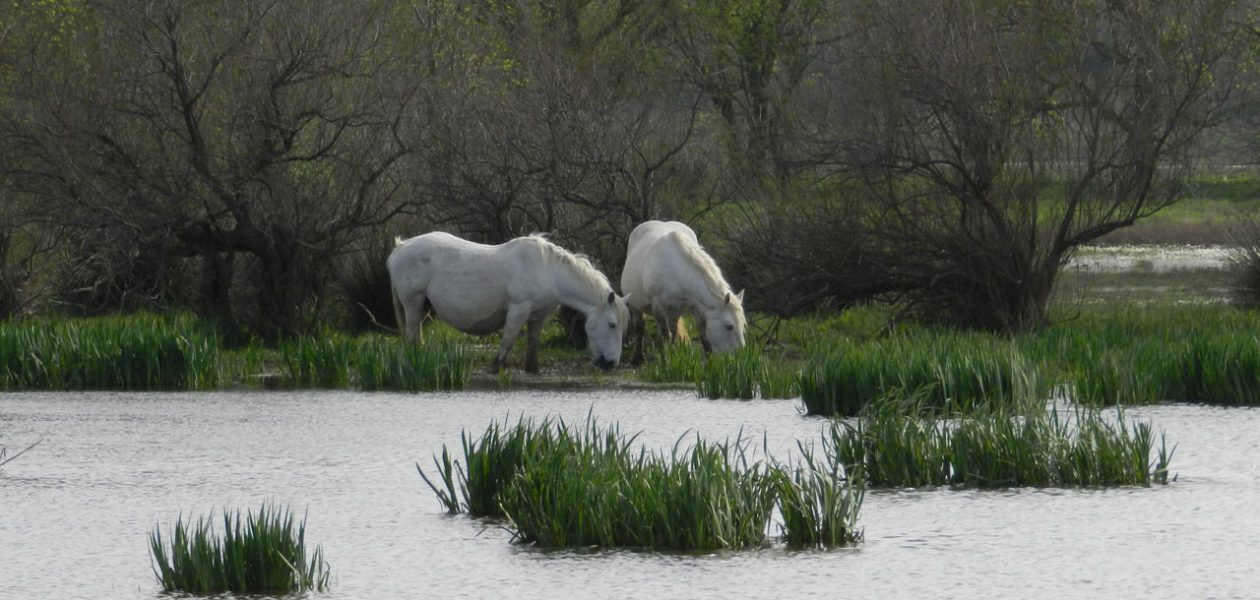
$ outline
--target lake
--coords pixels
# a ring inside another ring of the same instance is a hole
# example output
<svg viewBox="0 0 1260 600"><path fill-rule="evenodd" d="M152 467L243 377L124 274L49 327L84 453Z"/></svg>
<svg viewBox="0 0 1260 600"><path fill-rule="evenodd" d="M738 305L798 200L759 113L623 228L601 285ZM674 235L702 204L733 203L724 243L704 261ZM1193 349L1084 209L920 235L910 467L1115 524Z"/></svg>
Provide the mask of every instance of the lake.
<svg viewBox="0 0 1260 600"><path fill-rule="evenodd" d="M943 489L871 492L859 518L867 541L850 549L792 552L781 547L702 554L662 554L619 550L545 551L511 544L509 533L497 525L446 515L415 471L415 462L427 467L444 443L457 449L462 428L479 435L493 419L553 415L581 423L590 412L602 423L618 423L650 448L669 448L683 434L718 440L742 435L786 460L798 441L816 442L826 421L802 416L798 401L712 401L697 399L690 391L597 390L468 392L419 395L345 392L87 393L0 393L0 441L12 452L40 438L44 443L0 470L0 599L166 598L151 571L147 536L158 523L166 530L180 514L200 516L277 501L308 514L307 544L322 544L333 574L332 590L308 596L331 599L452 598L980 598L1256 598L1260 571L1260 410L1171 405L1128 410L1128 417L1152 421L1177 447L1172 466L1178 480L1166 487L1075 490L958 491Z"/></svg>

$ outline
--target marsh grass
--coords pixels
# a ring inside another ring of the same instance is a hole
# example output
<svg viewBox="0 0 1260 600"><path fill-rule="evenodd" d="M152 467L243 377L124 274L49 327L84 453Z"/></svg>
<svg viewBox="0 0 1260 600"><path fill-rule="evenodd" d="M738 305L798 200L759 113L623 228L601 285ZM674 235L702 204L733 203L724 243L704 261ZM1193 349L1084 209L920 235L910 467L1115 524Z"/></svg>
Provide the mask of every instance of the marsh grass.
<svg viewBox="0 0 1260 600"><path fill-rule="evenodd" d="M648 381L660 383L695 383L703 371L704 363L703 353L700 347L692 344L685 344L673 343L664 345L642 368L642 377Z"/></svg>
<svg viewBox="0 0 1260 600"><path fill-rule="evenodd" d="M840 340L821 343L799 376L800 392L808 414L855 416L869 403L896 390L923 396L934 407L944 410L963 410L974 404L994 402L1022 405L1044 399L1049 391L1035 362L1026 359L1014 342L982 333L954 331L924 330L865 341Z"/></svg>
<svg viewBox="0 0 1260 600"><path fill-rule="evenodd" d="M873 487L959 486L984 488L1029 486L1042 487L1098 487L1166 483L1171 454L1162 435L1157 450L1150 423L1127 423L1122 410L1112 419L1093 408L1076 405L1069 414L1056 410L1020 413L999 406L954 419L941 419L928 412L874 407L857 419L833 422L827 434L836 460L847 471Z"/></svg>
<svg viewBox="0 0 1260 600"><path fill-rule="evenodd" d="M779 361L772 361L760 344L748 344L738 349L724 354L712 354L704 359L695 377L697 393L702 397L713 399L728 398L742 399L763 398L789 398L797 396L797 371Z"/></svg>
<svg viewBox="0 0 1260 600"><path fill-rule="evenodd" d="M855 527L862 494L836 481L788 474L778 465L749 461L749 446L742 440L718 443L680 438L667 455L632 449L637 436L626 436L615 426L599 426L589 416L584 427L572 427L558 420L493 422L480 437L461 433L464 461L453 460L447 447L433 460L438 474L432 479L416 466L447 512L506 518L516 541L546 547L628 547L674 550L700 550L753 547L766 543L771 514L780 496L791 498L791 514L807 511L813 517L792 520L792 544L833 547L861 540Z"/></svg>
<svg viewBox="0 0 1260 600"><path fill-rule="evenodd" d="M35 389L181 390L211 388L218 384L218 363L220 342L213 326L189 316L164 316L138 314L125 316L64 320L29 320L0 323L0 390Z"/></svg>
<svg viewBox="0 0 1260 600"><path fill-rule="evenodd" d="M1028 353L1041 356L1041 361L1063 381L1071 386L1073 400L1096 405L1130 405L1177 401L1232 405L1252 405L1260 403L1260 317L1256 313L1225 307L1146 307L1088 313L1073 321L1057 324L1023 340Z"/></svg>
<svg viewBox="0 0 1260 600"><path fill-rule="evenodd" d="M354 350L354 361L352 367L353 379L363 391L391 390L396 391L421 391L458 390L466 387L472 360L464 344L453 336L429 336L423 344L404 344L394 337L368 336L360 339Z"/></svg>
<svg viewBox="0 0 1260 600"><path fill-rule="evenodd" d="M330 575L328 564L323 559L322 548L316 546L309 560L305 540L305 518L295 527L293 514L286 508L263 504L257 513L223 512L222 529L217 531L212 517L184 520L181 515L170 530L169 538L163 538L160 525L150 533L150 549L154 572L165 591L207 594L226 592L269 593L327 589Z"/></svg>
<svg viewBox="0 0 1260 600"><path fill-rule="evenodd" d="M317 336L306 336L282 342L277 346L277 354L280 362L282 382L286 387L301 388L325 388L340 389L349 387L351 363L356 350L354 341L334 332L327 331Z"/></svg>
<svg viewBox="0 0 1260 600"><path fill-rule="evenodd" d="M802 548L820 547L825 548L839 547L862 541L863 533L856 526L864 494L864 487L846 476L839 462L835 460L830 446L825 446L825 456L821 460L816 457L812 448L798 442L799 463L776 467L780 514L782 519L781 529L782 539L789 547Z"/></svg>

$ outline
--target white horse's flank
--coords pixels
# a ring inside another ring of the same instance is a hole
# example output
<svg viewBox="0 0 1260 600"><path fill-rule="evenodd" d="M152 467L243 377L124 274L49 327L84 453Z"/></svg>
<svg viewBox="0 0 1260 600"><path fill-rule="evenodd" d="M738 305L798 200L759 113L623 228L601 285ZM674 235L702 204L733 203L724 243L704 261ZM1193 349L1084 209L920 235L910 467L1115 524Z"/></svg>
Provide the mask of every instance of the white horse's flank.
<svg viewBox="0 0 1260 600"><path fill-rule="evenodd" d="M609 370L619 362L625 329L629 318L626 299L617 297L607 278L585 258L565 250L537 235L519 238L494 246L474 243L443 232L431 232L397 243L387 262L396 314L404 338L411 341L422 335L421 329L427 302L435 317L468 334L483 335L502 329L502 343L494 367L502 368L521 329L527 325L526 371L538 371L538 341L544 321L563 303L586 316L586 333L596 366Z"/></svg>
<svg viewBox="0 0 1260 600"><path fill-rule="evenodd" d="M733 294L713 258L701 247L693 230L681 222L647 221L637 226L629 236L627 257L621 280L622 290L629 300L632 328L638 335L635 362L641 362L643 350L644 314L651 313L656 320L658 329L665 340L687 340L680 318L683 314L692 314L697 318L705 350L721 352L741 347L744 343L745 317L742 306L743 292Z"/></svg>

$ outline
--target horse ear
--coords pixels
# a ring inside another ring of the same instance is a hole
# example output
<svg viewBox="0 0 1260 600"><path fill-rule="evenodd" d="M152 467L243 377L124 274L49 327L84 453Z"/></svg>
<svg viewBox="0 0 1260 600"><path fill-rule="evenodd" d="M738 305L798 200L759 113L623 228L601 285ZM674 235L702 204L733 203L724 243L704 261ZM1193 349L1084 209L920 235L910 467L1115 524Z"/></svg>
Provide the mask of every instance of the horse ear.
<svg viewBox="0 0 1260 600"><path fill-rule="evenodd" d="M615 303L616 296L615 291L610 291L607 302L611 305Z"/></svg>
<svg viewBox="0 0 1260 600"><path fill-rule="evenodd" d="M729 292L728 291L725 295L724 301L724 305L729 306L731 301L731 296Z"/></svg>
<svg viewBox="0 0 1260 600"><path fill-rule="evenodd" d="M631 295L632 294L627 294L621 297L622 301L625 302L628 306Z"/></svg>
<svg viewBox="0 0 1260 600"><path fill-rule="evenodd" d="M744 299L744 295L746 290L741 290L737 295L738 300L742 303Z"/></svg>

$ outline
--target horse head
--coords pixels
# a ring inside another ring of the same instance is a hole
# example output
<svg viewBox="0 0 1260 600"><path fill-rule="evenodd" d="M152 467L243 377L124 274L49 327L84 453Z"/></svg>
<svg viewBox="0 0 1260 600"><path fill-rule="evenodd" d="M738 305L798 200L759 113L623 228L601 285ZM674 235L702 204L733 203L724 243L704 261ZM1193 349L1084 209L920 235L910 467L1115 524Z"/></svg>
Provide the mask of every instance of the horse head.
<svg viewBox="0 0 1260 600"><path fill-rule="evenodd" d="M723 352L735 349L743 346L745 342L745 328L746 322L742 302L744 291L734 295L727 291L719 309L707 311L704 317L705 323L705 338L714 352Z"/></svg>
<svg viewBox="0 0 1260 600"><path fill-rule="evenodd" d="M586 317L585 330L589 346L593 356L595 365L606 371L618 365L623 345L623 338L629 322L629 311L626 297L618 297L615 292L610 291L605 302L598 303Z"/></svg>

